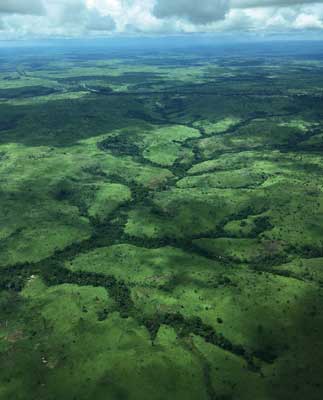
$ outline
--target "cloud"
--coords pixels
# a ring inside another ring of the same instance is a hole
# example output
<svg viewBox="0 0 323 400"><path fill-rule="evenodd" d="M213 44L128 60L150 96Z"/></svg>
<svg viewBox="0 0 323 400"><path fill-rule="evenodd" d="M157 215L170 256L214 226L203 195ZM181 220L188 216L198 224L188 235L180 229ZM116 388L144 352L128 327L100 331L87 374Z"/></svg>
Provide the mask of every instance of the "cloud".
<svg viewBox="0 0 323 400"><path fill-rule="evenodd" d="M27 15L22 16L22 8L19 9L19 14L14 7L11 13L3 14L2 21L2 29L1 36L10 39L14 38L57 37L73 37L93 35L98 34L109 33L115 29L116 25L114 20L111 16L89 4L87 0L43 0L43 12L41 16L31 12L33 8L25 9ZM23 0L29 5L32 0Z"/></svg>
<svg viewBox="0 0 323 400"><path fill-rule="evenodd" d="M159 19L171 19L179 21L185 21L197 25L205 25L217 23L220 27L224 21L230 20L233 15L235 21L241 17L245 24L248 20L250 26L256 26L259 20L258 16L263 12L257 13L256 9L263 10L270 8L274 9L276 14L275 18L276 22L285 20L280 14L284 13L282 9L287 7L292 10L304 6L316 5L323 2L323 0L242 0L156 0L155 4L152 11L154 16ZM251 14L246 14L244 10L248 10L254 8L253 19ZM233 10L241 10L239 16ZM265 23L266 27L269 24ZM192 31L195 28L191 27Z"/></svg>
<svg viewBox="0 0 323 400"><path fill-rule="evenodd" d="M112 17L101 13L97 8L88 6L86 0L51 0L46 6L48 19L50 20L52 24L58 27L66 28L74 26L80 28L80 30L99 31L110 31L115 29L115 23Z"/></svg>
<svg viewBox="0 0 323 400"><path fill-rule="evenodd" d="M202 24L224 19L226 14L229 10L229 4L228 0L198 0L200 1L192 0L159 0L156 4L153 10L154 15L158 18L176 17L188 20L193 23Z"/></svg>
<svg viewBox="0 0 323 400"><path fill-rule="evenodd" d="M92 31L95 32L104 32L111 31L115 30L116 26L116 24L114 20L111 16L107 15L100 15L100 13L96 10L91 10L86 13L85 18L85 26L86 30Z"/></svg>
<svg viewBox="0 0 323 400"><path fill-rule="evenodd" d="M321 0L265 0L231 0L230 4L232 8L251 8L276 7L283 7L299 5L319 3L323 3L323 1Z"/></svg>
<svg viewBox="0 0 323 400"><path fill-rule="evenodd" d="M43 15L44 11L44 7L42 1L43 0L1 0L0 3L0 13L5 13L12 14L10 13L22 14L39 15Z"/></svg>
<svg viewBox="0 0 323 400"><path fill-rule="evenodd" d="M47 37L77 37L103 35L114 33L135 35L146 33L157 35L162 34L206 32L230 32L234 34L245 32L257 32L270 34L279 32L310 31L323 31L323 0L314 1L310 0L0 0L0 19L1 39Z"/></svg>
<svg viewBox="0 0 323 400"><path fill-rule="evenodd" d="M316 29L323 29L323 21L316 15L307 14L301 13L303 14L298 15L293 24L294 29L300 29L304 30L309 29L313 30Z"/></svg>

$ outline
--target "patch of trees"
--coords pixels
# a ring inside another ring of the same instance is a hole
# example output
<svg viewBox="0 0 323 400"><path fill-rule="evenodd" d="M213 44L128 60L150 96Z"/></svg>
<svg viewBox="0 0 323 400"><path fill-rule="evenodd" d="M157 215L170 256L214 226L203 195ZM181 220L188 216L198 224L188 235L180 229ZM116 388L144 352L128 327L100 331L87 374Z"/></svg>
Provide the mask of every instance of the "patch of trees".
<svg viewBox="0 0 323 400"><path fill-rule="evenodd" d="M256 218L254 221L254 226L250 234L251 237L256 237L263 232L271 230L273 227L268 216L263 216Z"/></svg>
<svg viewBox="0 0 323 400"><path fill-rule="evenodd" d="M122 155L126 155L133 156L138 155L140 151L138 146L133 142L134 136L131 132L126 132L116 136L109 137L98 143L97 146L100 150L104 151L108 151L117 156Z"/></svg>
<svg viewBox="0 0 323 400"><path fill-rule="evenodd" d="M55 92L56 92L56 90L52 88L40 86L26 86L26 87L7 89L0 89L0 98L9 99L26 98L38 96L42 96L49 95Z"/></svg>
<svg viewBox="0 0 323 400"><path fill-rule="evenodd" d="M203 322L200 317L185 318L180 312L175 313L157 314L147 317L143 317L141 322L149 331L151 339L155 340L161 325L171 326L176 332L179 338L183 338L193 334L202 337L206 342L219 347L246 360L249 368L255 371L257 368L254 363L253 358L254 354L250 354L240 345L235 345L221 334L217 333L213 327L204 323ZM262 353L258 351L258 358L265 362L269 359L268 357L262 358Z"/></svg>
<svg viewBox="0 0 323 400"><path fill-rule="evenodd" d="M48 267L42 271L41 275L45 283L50 286L53 286L61 284L74 284L84 286L104 287L112 298L116 303L117 309L122 317L127 317L134 306L129 288L127 286L124 281L118 281L114 276L92 273L83 271L75 272L69 270L57 264Z"/></svg>

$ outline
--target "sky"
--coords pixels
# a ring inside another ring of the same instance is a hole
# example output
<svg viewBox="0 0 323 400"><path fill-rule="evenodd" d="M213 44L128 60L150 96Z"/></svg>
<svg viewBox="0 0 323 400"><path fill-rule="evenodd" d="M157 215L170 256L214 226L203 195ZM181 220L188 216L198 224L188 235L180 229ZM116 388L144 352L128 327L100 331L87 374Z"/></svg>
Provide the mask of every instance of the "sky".
<svg viewBox="0 0 323 400"><path fill-rule="evenodd" d="M281 34L296 35L305 38L309 35L323 38L323 0L315 2L308 0L0 0L0 40L10 40L34 38L61 38L96 37L116 35L159 35L201 33L211 33L231 35L248 34L264 36Z"/></svg>

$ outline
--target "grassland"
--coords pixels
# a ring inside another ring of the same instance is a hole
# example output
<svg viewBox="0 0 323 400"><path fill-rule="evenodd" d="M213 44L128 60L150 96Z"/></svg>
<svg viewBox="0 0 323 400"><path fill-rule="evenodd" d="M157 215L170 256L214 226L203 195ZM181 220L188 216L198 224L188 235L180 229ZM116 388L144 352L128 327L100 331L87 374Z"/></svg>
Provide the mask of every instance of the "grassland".
<svg viewBox="0 0 323 400"><path fill-rule="evenodd" d="M42 58L32 55L6 56L0 71L0 400L251 400L321 400L323 396L323 174L323 97L322 62L319 57L311 62L300 58L274 58L245 55L240 58L198 53L133 56L97 54L90 58L61 53Z"/></svg>

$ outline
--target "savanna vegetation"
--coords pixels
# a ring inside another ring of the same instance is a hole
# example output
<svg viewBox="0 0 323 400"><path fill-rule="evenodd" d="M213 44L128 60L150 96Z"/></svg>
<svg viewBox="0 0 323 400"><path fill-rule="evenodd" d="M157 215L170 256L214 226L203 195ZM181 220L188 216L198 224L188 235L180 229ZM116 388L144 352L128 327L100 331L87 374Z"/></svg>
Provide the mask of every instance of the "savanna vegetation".
<svg viewBox="0 0 323 400"><path fill-rule="evenodd" d="M323 396L323 81L321 58L259 54L251 51L232 56L214 51L128 54L97 51L88 56L85 49L76 53L51 50L48 55L0 53L0 400L277 400L321 400Z"/></svg>

